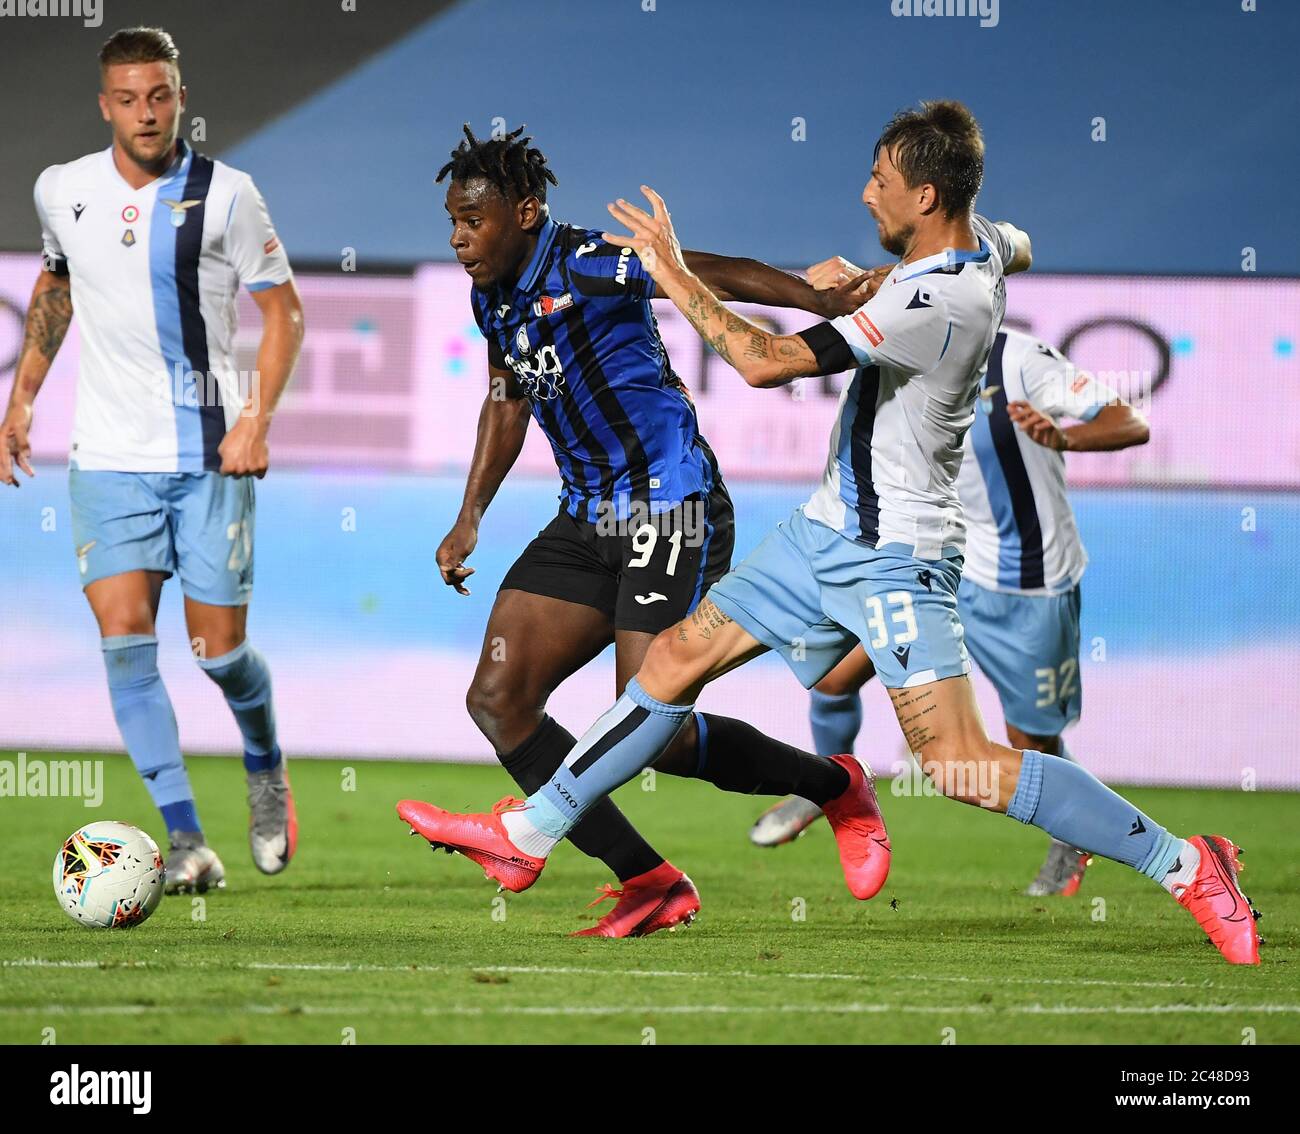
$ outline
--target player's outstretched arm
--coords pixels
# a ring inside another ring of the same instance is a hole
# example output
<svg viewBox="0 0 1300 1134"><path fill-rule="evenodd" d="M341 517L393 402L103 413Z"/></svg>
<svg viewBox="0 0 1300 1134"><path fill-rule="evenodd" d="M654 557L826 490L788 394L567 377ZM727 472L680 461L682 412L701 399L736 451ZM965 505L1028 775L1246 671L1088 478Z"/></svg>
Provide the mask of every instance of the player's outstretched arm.
<svg viewBox="0 0 1300 1134"><path fill-rule="evenodd" d="M632 247L665 296L671 299L713 349L742 375L748 384L758 387L780 386L798 377L822 374L814 352L800 335L773 335L726 308L685 262L664 202L651 188L641 186L654 211L653 216L621 199L608 207L612 215L631 230L631 235L602 234L608 242Z"/></svg>
<svg viewBox="0 0 1300 1134"><path fill-rule="evenodd" d="M1150 435L1149 425L1144 415L1128 403L1120 401L1104 406L1089 420L1065 427L1058 426L1053 417L1025 401L1007 403L1008 417L1038 444L1059 451L1085 452L1090 451L1115 451L1146 444Z"/></svg>
<svg viewBox="0 0 1300 1134"><path fill-rule="evenodd" d="M862 272L820 290L813 283L759 261L747 258L736 258L683 249L683 261L687 268L700 278L717 298L804 310L827 319L851 313L865 300L858 290L870 277L871 273ZM655 298L669 298L658 286Z"/></svg>
<svg viewBox="0 0 1300 1134"><path fill-rule="evenodd" d="M481 409L474 452L468 475L461 509L451 530L442 541L436 553L436 560L443 581L461 594L471 594L463 581L475 571L463 563L476 547L479 524L488 506L521 452L530 418L529 405L524 391L511 371L489 364L489 391Z"/></svg>
<svg viewBox="0 0 1300 1134"><path fill-rule="evenodd" d="M14 465L30 476L36 475L30 463L31 447L29 437L35 399L69 328L73 313L69 276L43 270L36 281L26 317L24 339L4 419L0 424L0 483L19 487Z"/></svg>
<svg viewBox="0 0 1300 1134"><path fill-rule="evenodd" d="M274 411L295 366L305 333L302 305L295 283L291 279L281 284L251 292L261 312L263 329L257 357L257 367L249 398L235 424L227 433L218 450L222 459L220 473L234 476L264 476L269 466L268 432Z"/></svg>

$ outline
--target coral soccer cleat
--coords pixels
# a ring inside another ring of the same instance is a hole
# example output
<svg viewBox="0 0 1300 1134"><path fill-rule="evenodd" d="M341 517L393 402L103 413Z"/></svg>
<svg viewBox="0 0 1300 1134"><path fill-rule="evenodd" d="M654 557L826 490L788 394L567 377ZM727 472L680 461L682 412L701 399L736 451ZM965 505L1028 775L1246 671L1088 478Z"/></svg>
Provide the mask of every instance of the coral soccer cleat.
<svg viewBox="0 0 1300 1134"><path fill-rule="evenodd" d="M569 935L576 937L605 937L616 938L641 937L663 929L672 929L681 924L689 926L700 909L699 894L689 877L666 861L654 869L626 881L621 890L609 885L601 887L601 894L588 908L610 899L617 899L615 906L593 926Z"/></svg>
<svg viewBox="0 0 1300 1134"><path fill-rule="evenodd" d="M837 755L829 758L849 772L849 788L840 796L824 805L823 809L834 833L846 882L854 896L862 900L871 898L884 886L890 868L891 848L886 828L874 788L874 774L851 755Z"/></svg>
<svg viewBox="0 0 1300 1134"><path fill-rule="evenodd" d="M412 833L425 837L433 847L458 852L483 867L486 876L497 881L507 890L520 893L532 886L542 872L546 860L524 854L511 841L500 819L502 812L523 808L526 802L509 796L499 801L489 813L460 814L447 811L426 802L407 800L400 801L397 806L398 815L412 827Z"/></svg>
<svg viewBox="0 0 1300 1134"><path fill-rule="evenodd" d="M1179 903L1189 910L1227 961L1233 964L1259 964L1259 947L1261 940L1256 932L1255 921L1261 916L1241 889L1237 877L1242 867L1238 859L1243 852L1225 837L1216 835L1194 836L1186 840L1200 852L1200 864L1192 884L1174 887L1174 896Z"/></svg>

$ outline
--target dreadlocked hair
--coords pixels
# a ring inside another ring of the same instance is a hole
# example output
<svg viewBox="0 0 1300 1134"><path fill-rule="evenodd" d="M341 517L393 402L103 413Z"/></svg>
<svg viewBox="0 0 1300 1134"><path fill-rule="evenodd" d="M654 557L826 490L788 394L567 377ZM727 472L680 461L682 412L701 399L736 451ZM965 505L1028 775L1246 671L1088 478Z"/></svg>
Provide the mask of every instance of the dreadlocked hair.
<svg viewBox="0 0 1300 1134"><path fill-rule="evenodd" d="M533 138L524 136L522 126L500 138L477 139L466 122L463 127L465 138L451 153L451 159L439 171L436 181L441 182L450 174L452 180L463 183L474 178L483 178L494 184L506 199L520 200L532 195L545 205L547 183L558 185L557 178L548 166L546 157L539 149L528 146Z"/></svg>

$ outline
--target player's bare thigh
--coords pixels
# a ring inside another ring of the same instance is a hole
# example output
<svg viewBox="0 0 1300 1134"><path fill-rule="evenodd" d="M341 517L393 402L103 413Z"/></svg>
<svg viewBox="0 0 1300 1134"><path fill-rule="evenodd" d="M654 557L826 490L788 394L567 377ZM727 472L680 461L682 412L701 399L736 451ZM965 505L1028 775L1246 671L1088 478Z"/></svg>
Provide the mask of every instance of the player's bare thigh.
<svg viewBox="0 0 1300 1134"><path fill-rule="evenodd" d="M1022 753L990 740L968 676L957 676L910 688L890 689L890 695L909 750L916 754L923 770L943 793L953 799L1004 812L1016 788Z"/></svg>
<svg viewBox="0 0 1300 1134"><path fill-rule="evenodd" d="M707 683L767 651L768 647L761 643L724 613L706 596L689 616L656 636L649 647L637 676L639 685L651 696L662 702L681 705L693 703Z"/></svg>
<svg viewBox="0 0 1300 1134"><path fill-rule="evenodd" d="M248 605L217 605L200 602L187 596L184 600L186 623L192 650L196 657L212 659L221 657L238 647L246 637Z"/></svg>
<svg viewBox="0 0 1300 1134"><path fill-rule="evenodd" d="M106 577L91 583L83 589L99 626L101 638L138 634L151 635L155 633L156 617L165 575L157 571L135 570Z"/></svg>
<svg viewBox="0 0 1300 1134"><path fill-rule="evenodd" d="M598 655L614 638L612 614L589 606L515 589L504 589L497 594L484 636L480 657L465 701L472 718L499 751L508 751L526 740L541 720L547 700L556 687Z"/></svg>
<svg viewBox="0 0 1300 1134"><path fill-rule="evenodd" d="M863 646L858 645L841 661L814 687L818 692L832 696L840 696L858 692L875 674L875 669Z"/></svg>

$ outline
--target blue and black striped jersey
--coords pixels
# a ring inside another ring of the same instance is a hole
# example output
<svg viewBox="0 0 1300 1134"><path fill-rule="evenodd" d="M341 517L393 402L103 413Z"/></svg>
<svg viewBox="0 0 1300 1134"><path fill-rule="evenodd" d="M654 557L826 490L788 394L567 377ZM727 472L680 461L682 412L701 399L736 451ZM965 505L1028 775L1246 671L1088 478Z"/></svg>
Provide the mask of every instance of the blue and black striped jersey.
<svg viewBox="0 0 1300 1134"><path fill-rule="evenodd" d="M477 324L487 340L491 365L512 370L529 398L532 414L550 442L562 480L561 504L571 516L591 523L603 518L626 519L633 504L654 514L672 507L694 493L707 495L718 477L715 460L699 432L695 411L672 370L650 305L655 286L634 251L604 242L598 232L547 220L540 233L536 250L514 288L471 289L471 299Z"/></svg>

